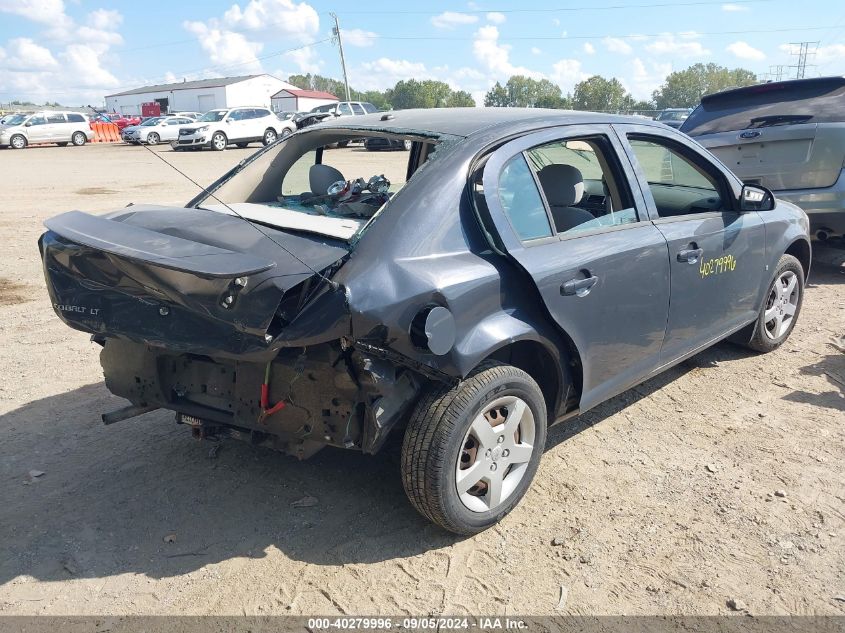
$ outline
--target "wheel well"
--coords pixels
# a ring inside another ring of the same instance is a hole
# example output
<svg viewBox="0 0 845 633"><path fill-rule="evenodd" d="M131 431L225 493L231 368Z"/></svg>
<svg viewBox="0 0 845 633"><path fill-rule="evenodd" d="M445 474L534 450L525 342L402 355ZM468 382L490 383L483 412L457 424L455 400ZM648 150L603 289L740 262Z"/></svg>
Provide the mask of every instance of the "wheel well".
<svg viewBox="0 0 845 633"><path fill-rule="evenodd" d="M809 243L805 240L799 239L794 242L786 249L785 253L793 256L797 258L801 264L806 279L809 274L811 263L811 249Z"/></svg>
<svg viewBox="0 0 845 633"><path fill-rule="evenodd" d="M537 382L544 396L550 421L557 417L558 404L561 400L568 404L567 409L577 406L581 388L580 358L574 348L567 351L567 358L561 359L560 368L554 357L543 344L535 341L518 341L494 351L488 358L507 363L525 371ZM566 391L561 390L566 386Z"/></svg>

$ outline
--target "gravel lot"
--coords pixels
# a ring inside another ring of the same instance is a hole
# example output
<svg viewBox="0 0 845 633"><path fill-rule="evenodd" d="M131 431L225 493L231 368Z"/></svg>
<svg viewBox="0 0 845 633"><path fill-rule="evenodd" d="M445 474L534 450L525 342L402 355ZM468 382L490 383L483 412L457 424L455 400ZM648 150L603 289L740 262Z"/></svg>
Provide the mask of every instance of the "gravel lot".
<svg viewBox="0 0 845 633"><path fill-rule="evenodd" d="M518 509L499 526L472 538L456 538L428 524L412 510L401 488L396 447L372 457L327 448L307 463L235 442L223 444L216 455L163 412L103 428L98 413L123 406L104 389L95 344L59 323L48 302L36 247L44 218L65 210L108 211L133 202L185 203L197 189L141 147L95 146L0 151L2 251L0 281L0 614L482 614L713 614L729 612L729 599L753 614L845 614L845 356L828 343L845 332L845 275L840 268L816 264L798 327L785 347L765 357L722 343L570 423L551 429L547 450L534 486ZM163 146L155 149L201 183L208 183L256 147L219 153L176 153ZM350 164L375 157L349 148L335 155ZM300 508L292 504L308 495L318 504Z"/></svg>

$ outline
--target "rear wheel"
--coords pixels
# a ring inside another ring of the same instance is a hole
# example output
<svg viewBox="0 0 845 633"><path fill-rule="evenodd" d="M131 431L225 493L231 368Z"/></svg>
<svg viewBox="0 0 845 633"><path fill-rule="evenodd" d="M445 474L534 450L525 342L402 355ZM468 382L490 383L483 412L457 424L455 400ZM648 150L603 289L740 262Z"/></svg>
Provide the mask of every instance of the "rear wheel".
<svg viewBox="0 0 845 633"><path fill-rule="evenodd" d="M274 129L270 128L264 131L263 140L263 144L266 146L271 144L277 140L277 134Z"/></svg>
<svg viewBox="0 0 845 633"><path fill-rule="evenodd" d="M71 141L74 146L80 146L84 145L87 141L86 135L81 132L75 132L72 136Z"/></svg>
<svg viewBox="0 0 845 633"><path fill-rule="evenodd" d="M287 128L283 128L280 134L281 138L286 138L291 135L291 130Z"/></svg>
<svg viewBox="0 0 845 633"><path fill-rule="evenodd" d="M10 142L10 146L14 149L22 149L27 146L27 142L25 137L19 134L18 134L11 137Z"/></svg>
<svg viewBox="0 0 845 633"><path fill-rule="evenodd" d="M159 134L154 132L150 132L147 137L147 144L152 145L156 145L161 141L160 136Z"/></svg>
<svg viewBox="0 0 845 633"><path fill-rule="evenodd" d="M210 143L212 149L216 151L223 151L226 147L228 143L227 137L224 133L220 132L215 132L212 137Z"/></svg>
<svg viewBox="0 0 845 633"><path fill-rule="evenodd" d="M793 255L783 255L780 260L757 319L754 324L742 332L743 343L748 347L759 352L770 352L781 346L789 337L797 321L803 300L804 274L801 264Z"/></svg>
<svg viewBox="0 0 845 633"><path fill-rule="evenodd" d="M491 362L484 364L466 380L451 388L445 387L436 388L422 398L416 408L405 434L401 457L403 484L412 504L424 516L447 530L460 534L474 534L494 525L515 507L528 489L535 473L545 444L547 417L545 401L538 385L526 372L509 365Z"/></svg>

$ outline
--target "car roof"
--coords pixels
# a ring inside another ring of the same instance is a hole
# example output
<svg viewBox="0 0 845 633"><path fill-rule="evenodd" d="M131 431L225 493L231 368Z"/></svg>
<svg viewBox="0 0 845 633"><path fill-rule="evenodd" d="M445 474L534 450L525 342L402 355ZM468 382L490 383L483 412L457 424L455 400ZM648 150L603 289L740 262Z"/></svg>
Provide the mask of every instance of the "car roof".
<svg viewBox="0 0 845 633"><path fill-rule="evenodd" d="M527 127L544 127L558 125L602 123L643 123L642 119L601 113L535 108L468 107L464 108L441 108L400 110L374 113L319 123L312 128L363 128L375 131L402 133L410 131L422 131L442 135L469 137L484 130L496 128L502 133L521 130Z"/></svg>

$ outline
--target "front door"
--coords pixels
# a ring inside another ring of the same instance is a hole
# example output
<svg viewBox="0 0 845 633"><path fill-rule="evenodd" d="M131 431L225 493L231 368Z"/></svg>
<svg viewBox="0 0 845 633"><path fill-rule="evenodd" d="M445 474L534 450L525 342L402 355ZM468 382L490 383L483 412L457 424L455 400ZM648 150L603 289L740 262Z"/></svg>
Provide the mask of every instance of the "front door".
<svg viewBox="0 0 845 633"><path fill-rule="evenodd" d="M692 146L646 126L617 126L640 178L642 189L656 226L665 237L668 244L671 273L671 302L667 332L661 353L661 364L667 364L724 336L753 320L757 313L761 286L766 283L765 260L765 228L761 217L755 212L739 212L737 197L730 180L709 157Z"/></svg>
<svg viewBox="0 0 845 633"><path fill-rule="evenodd" d="M494 226L508 253L531 278L550 316L577 346L582 362L582 390L580 406L583 411L631 386L657 366L669 307L669 268L665 238L649 220L641 192L629 186L634 172L618 157L623 148L608 126L565 126L521 137L497 150L486 163L483 175L484 197Z"/></svg>

